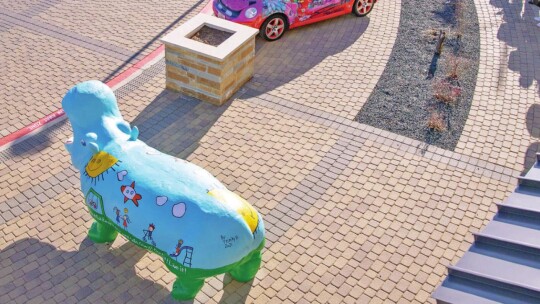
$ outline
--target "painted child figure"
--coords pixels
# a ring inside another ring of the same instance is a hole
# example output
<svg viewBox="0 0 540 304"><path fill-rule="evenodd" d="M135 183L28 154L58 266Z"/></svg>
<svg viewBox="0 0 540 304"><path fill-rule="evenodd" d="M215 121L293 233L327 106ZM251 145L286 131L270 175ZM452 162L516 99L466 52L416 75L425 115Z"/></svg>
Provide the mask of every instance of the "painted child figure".
<svg viewBox="0 0 540 304"><path fill-rule="evenodd" d="M161 256L169 270L177 275L172 292L173 297L180 300L193 299L204 284L204 278L227 272L238 281L249 281L255 277L261 262L261 251L264 246L264 226L261 216L247 201L230 191L209 173L196 165L159 152L137 139L138 131L123 120L118 108L115 96L109 87L98 81L89 81L77 85L68 92L62 101L62 105L71 123L73 130L73 139L66 144L74 166L81 171L81 187L91 214L95 220L88 233L90 239L98 243L113 242L119 232L137 245ZM120 216L121 208L125 208L124 216ZM129 218L126 214L129 206Z"/></svg>

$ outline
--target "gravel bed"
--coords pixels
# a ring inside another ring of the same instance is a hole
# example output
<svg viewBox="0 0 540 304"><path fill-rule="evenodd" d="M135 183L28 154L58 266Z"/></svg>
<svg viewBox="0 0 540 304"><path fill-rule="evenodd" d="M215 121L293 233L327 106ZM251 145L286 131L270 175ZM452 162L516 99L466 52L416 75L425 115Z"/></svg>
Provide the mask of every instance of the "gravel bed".
<svg viewBox="0 0 540 304"><path fill-rule="evenodd" d="M463 19L467 22L466 26L459 26L455 16L455 0L409 0L402 1L400 27L393 50L384 72L368 100L354 120L450 150L455 149L468 115L475 87L480 53L478 20L473 0L462 0L463 10ZM447 78L449 58L453 53L467 59L467 68L461 74L457 81L453 80L449 81L462 87L461 95L455 105L445 105L434 98L433 83L439 79ZM446 130L441 132L430 130L427 126L428 119L433 111L443 113ZM439 30L446 30L447 36L441 56L434 56L437 40L434 33ZM461 40L456 34L461 27Z"/></svg>

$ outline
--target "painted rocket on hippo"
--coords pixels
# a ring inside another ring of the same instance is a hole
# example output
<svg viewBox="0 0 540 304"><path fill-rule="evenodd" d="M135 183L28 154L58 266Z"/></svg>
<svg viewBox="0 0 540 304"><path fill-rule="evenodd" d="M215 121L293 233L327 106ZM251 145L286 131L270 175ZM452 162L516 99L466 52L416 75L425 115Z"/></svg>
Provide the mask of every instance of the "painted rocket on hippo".
<svg viewBox="0 0 540 304"><path fill-rule="evenodd" d="M249 281L255 277L261 262L261 251L264 246L265 234L262 217L247 201L229 190L207 171L193 164L159 152L138 139L139 130L129 125L122 117L112 90L100 81L86 81L70 89L62 101L62 106L72 125L73 139L66 143L73 164L81 173L81 186L88 209L95 220L88 233L89 238L98 243L113 242L119 232L137 245L162 256L165 264L177 277L172 290L173 297L180 300L193 299L204 284L204 279L222 273L229 273L238 281Z"/></svg>

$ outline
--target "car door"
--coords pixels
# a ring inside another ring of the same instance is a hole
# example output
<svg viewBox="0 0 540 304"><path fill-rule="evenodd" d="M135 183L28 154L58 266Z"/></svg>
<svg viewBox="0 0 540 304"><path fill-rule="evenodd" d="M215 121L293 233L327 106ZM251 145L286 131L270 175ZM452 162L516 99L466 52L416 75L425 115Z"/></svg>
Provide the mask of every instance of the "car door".
<svg viewBox="0 0 540 304"><path fill-rule="evenodd" d="M348 3L353 0L298 0L298 14L297 18L298 22L297 26L303 25L332 18L343 14L347 13L347 9Z"/></svg>

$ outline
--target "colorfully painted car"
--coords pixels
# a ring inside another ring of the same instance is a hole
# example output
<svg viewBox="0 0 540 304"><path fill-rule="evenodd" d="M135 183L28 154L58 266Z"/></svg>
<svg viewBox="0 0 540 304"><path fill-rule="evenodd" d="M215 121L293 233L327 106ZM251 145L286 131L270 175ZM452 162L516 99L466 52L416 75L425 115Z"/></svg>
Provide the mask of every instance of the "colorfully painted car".
<svg viewBox="0 0 540 304"><path fill-rule="evenodd" d="M282 37L286 30L324 20L353 12L357 16L362 17L368 15L372 10L377 0L213 0L213 12L218 17L238 23L260 29L260 35L267 40L272 41L277 40Z"/></svg>

